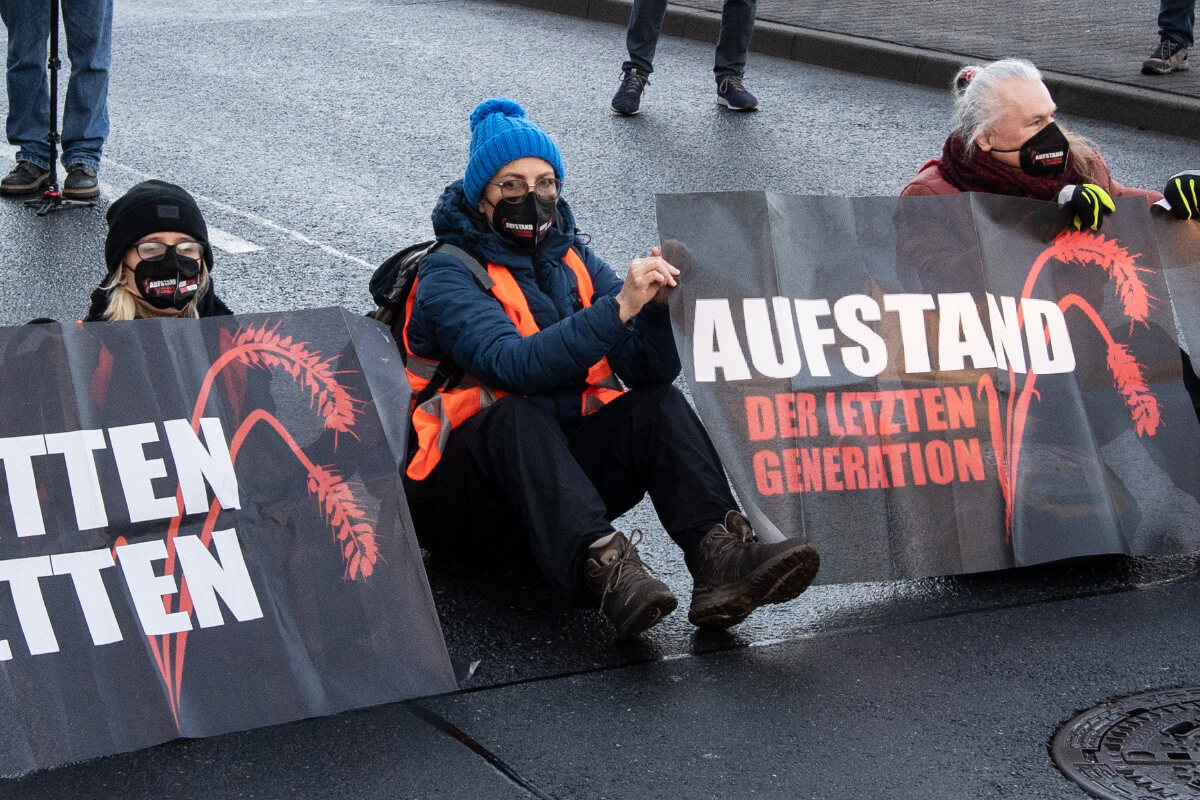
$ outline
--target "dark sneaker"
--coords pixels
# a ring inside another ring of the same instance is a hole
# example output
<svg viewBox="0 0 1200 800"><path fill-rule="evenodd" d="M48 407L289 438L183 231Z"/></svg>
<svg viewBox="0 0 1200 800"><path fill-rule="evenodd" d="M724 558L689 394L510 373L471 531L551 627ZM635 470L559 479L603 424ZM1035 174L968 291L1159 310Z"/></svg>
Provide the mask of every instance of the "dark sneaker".
<svg viewBox="0 0 1200 800"><path fill-rule="evenodd" d="M1146 74L1166 74L1177 70L1181 71L1189 69L1187 61L1188 49L1172 40L1164 37L1154 49L1148 59L1143 63L1142 72Z"/></svg>
<svg viewBox="0 0 1200 800"><path fill-rule="evenodd" d="M755 96L744 87L742 76L728 76L718 80L717 99L718 104L735 111L752 111L757 109L758 102Z"/></svg>
<svg viewBox="0 0 1200 800"><path fill-rule="evenodd" d="M65 198L78 199L92 199L98 197L99 191L96 169L81 163L67 166L67 175L62 186L62 194Z"/></svg>
<svg viewBox="0 0 1200 800"><path fill-rule="evenodd" d="M760 605L786 602L800 595L810 584L818 571L820 560L816 550L808 544L792 539L769 544L759 542L746 518L737 511L728 511L723 525L717 525L701 540L692 570L694 587L688 621L697 626L725 628L739 623Z"/></svg>
<svg viewBox="0 0 1200 800"><path fill-rule="evenodd" d="M18 196L36 193L41 190L49 179L50 173L27 161L22 160L17 162L11 171L0 182L0 196Z"/></svg>
<svg viewBox="0 0 1200 800"><path fill-rule="evenodd" d="M634 69L624 71L620 85L611 103L611 108L615 114L626 116L631 116L639 113L641 96L645 87L649 85L649 76L641 73Z"/></svg>
<svg viewBox="0 0 1200 800"><path fill-rule="evenodd" d="M648 574L648 569L637 554L636 545L641 539L641 531L634 531L635 541L628 540L621 532L615 533L609 543L601 548L590 548L585 566L585 581L588 588L599 601L601 609L617 629L618 636L622 638L635 635L653 626L676 609L678 602L668 587Z"/></svg>

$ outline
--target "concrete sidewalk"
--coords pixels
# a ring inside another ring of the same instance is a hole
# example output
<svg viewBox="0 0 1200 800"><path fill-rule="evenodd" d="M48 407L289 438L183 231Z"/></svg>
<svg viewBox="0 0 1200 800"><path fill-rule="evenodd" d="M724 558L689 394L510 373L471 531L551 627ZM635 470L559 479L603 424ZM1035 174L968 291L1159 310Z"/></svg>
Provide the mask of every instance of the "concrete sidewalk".
<svg viewBox="0 0 1200 800"><path fill-rule="evenodd" d="M830 4L813 0L758 0L757 25L751 47L754 52L859 73L930 86L947 86L961 65L1011 57L1027 57L1041 68L1061 110L1068 113L1193 138L1200 138L1200 70L1191 70L1163 76L1140 74L1141 64L1158 41L1155 0L1064 0L1055 4L1029 0L995 3L966 0L923 0L919 3L899 3L894 0L858 0L853 3ZM663 34L716 43L722 0L671 0ZM632 0L506 0L516 4L623 25L628 21ZM753 58L746 73L753 89ZM620 64L613 64L614 89ZM659 71L671 66L659 63Z"/></svg>

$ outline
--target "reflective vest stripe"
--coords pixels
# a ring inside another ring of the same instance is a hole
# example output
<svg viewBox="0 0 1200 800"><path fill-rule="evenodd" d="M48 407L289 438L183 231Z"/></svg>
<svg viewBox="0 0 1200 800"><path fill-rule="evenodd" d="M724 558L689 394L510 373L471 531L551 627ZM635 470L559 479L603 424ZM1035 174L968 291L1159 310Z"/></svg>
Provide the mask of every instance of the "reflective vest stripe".
<svg viewBox="0 0 1200 800"><path fill-rule="evenodd" d="M406 470L406 475L415 481L426 478L438 463L453 429L507 393L481 384L471 376L465 375L454 388L441 390L412 411L412 420L417 438L417 451ZM491 291L523 337L540 332L524 294L507 268L489 263L486 270L495 283ZM622 394L623 390L604 357L588 370L587 385L582 394L581 413L587 416ZM408 327L416 297L415 283L406 304L402 345L407 353L406 371L414 398L427 386L438 368L439 362L423 359L412 353L408 339ZM585 265L574 250L568 250L564 259L574 274L581 303L584 308L590 307L594 287Z"/></svg>

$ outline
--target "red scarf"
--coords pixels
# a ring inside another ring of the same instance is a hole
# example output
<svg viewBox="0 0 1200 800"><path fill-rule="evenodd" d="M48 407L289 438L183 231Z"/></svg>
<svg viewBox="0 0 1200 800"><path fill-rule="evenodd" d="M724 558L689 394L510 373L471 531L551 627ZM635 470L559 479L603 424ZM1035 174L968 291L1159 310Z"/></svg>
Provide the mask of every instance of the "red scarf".
<svg viewBox="0 0 1200 800"><path fill-rule="evenodd" d="M1086 183L1084 178L1076 171L1073 154L1069 153L1066 171L1055 175L1033 177L1026 174L1019 168L1010 166L977 149L968 159L963 139L952 133L945 143L942 156L938 163L940 171L946 180L961 191L973 191L1043 200L1054 200L1065 185Z"/></svg>

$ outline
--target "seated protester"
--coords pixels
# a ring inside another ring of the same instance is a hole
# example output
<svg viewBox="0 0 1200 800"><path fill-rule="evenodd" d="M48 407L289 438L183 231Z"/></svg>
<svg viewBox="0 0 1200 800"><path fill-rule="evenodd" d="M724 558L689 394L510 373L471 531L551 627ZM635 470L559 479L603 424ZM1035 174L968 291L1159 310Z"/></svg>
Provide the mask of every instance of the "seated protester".
<svg viewBox="0 0 1200 800"><path fill-rule="evenodd" d="M592 596L623 637L645 630L675 609L678 602L666 585L649 575L635 548L641 535L616 532L610 522L649 493L664 528L682 550L694 581L689 620L699 626L726 627L742 622L758 605L788 601L805 590L817 572L819 557L812 547L796 540L760 544L733 499L717 453L685 398L671 383L680 369L664 299L679 272L654 251L632 262L624 282L588 248L562 195L564 169L558 147L511 99L495 98L481 103L470 116L471 146L464 179L449 185L432 212L438 241L462 250L436 250L422 260L403 338L414 395L454 364L466 373L413 410L417 449L406 471L406 489L419 540L432 551L485 559L516 550L530 554L543 577L568 598Z"/></svg>
<svg viewBox="0 0 1200 800"><path fill-rule="evenodd" d="M1006 59L983 66L968 66L959 71L952 85L955 103L954 128L944 144L941 158L929 161L901 192L902 196L939 195L971 191L1070 203L1076 212L1076 226L1098 229L1104 215L1114 209L1110 196L1146 196L1151 203L1163 199L1158 192L1126 187L1112 179L1107 165L1092 142L1060 129L1053 118L1057 109L1036 67L1026 60ZM1197 215L1198 209L1182 195L1194 191L1200 175L1182 172L1169 181L1166 191L1173 213L1184 219Z"/></svg>
<svg viewBox="0 0 1200 800"><path fill-rule="evenodd" d="M138 184L111 204L106 215L109 229L105 244L105 256L108 272L104 281L92 292L90 309L83 321L114 321L153 317L195 318L228 315L232 313L214 292L210 273L213 261L205 222L194 199L183 188L158 180L149 180Z"/></svg>
<svg viewBox="0 0 1200 800"><path fill-rule="evenodd" d="M1200 172L1188 171L1171 176L1163 192L1126 187L1114 180L1093 142L1061 129L1054 120L1056 108L1037 68L1027 60L1006 59L983 66L967 66L959 71L952 84L955 126L944 145L941 158L928 161L902 191L901 196L945 195L960 192L980 192L1042 200L1054 200L1072 206L1075 228L1100 229L1104 215L1115 210L1111 197L1141 196L1165 206L1180 220L1200 219ZM1186 353L1182 352L1184 382L1200 419L1200 382Z"/></svg>

